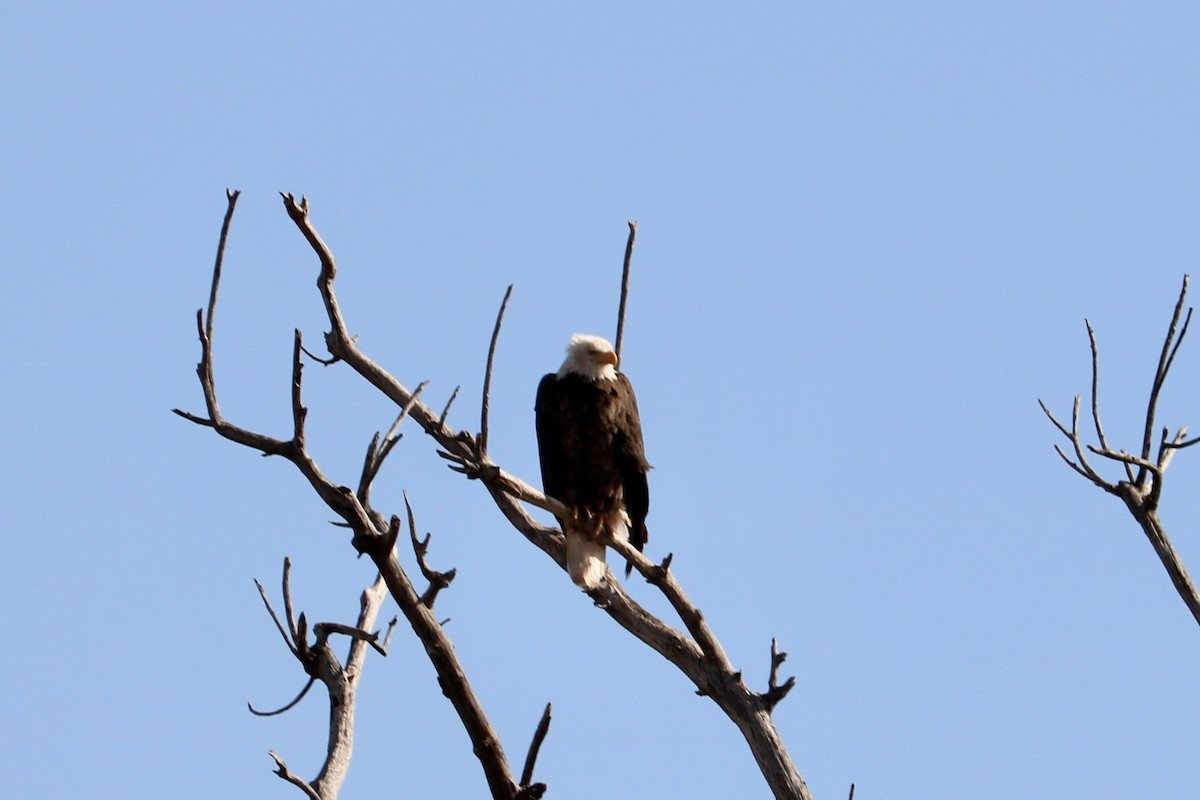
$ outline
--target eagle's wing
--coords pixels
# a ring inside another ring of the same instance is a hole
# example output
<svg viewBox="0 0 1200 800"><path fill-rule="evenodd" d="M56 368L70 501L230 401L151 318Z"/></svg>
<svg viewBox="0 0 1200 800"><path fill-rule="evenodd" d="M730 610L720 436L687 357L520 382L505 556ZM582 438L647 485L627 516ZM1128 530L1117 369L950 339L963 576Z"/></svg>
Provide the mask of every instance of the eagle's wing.
<svg viewBox="0 0 1200 800"><path fill-rule="evenodd" d="M619 434L616 444L619 467L622 476L624 499L627 512L630 518L630 541L639 551L643 550L648 538L648 532L645 521L649 508L649 492L647 474L651 467L645 456L642 428L635 394L628 378L622 373L617 374L618 407L620 411L617 422ZM626 575L630 572L632 565L627 565Z"/></svg>
<svg viewBox="0 0 1200 800"><path fill-rule="evenodd" d="M561 501L564 494L563 478L564 442L560 413L559 384L556 374L551 373L544 376L538 387L535 403L535 423L544 493Z"/></svg>

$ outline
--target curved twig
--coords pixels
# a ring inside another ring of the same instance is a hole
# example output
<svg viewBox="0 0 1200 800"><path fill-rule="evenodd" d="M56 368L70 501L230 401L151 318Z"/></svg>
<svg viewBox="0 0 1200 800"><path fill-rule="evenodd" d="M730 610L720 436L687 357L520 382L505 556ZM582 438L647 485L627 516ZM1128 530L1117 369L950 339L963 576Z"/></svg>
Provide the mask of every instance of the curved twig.
<svg viewBox="0 0 1200 800"><path fill-rule="evenodd" d="M247 701L247 705L250 712L255 716L266 717L281 715L297 705L306 695L316 681L315 677L310 676L302 689L294 699L282 707L273 711L266 712L255 709L250 701Z"/></svg>
<svg viewBox="0 0 1200 800"><path fill-rule="evenodd" d="M482 395L480 432L477 442L477 453L481 458L487 454L488 435L489 431L490 391L496 347L506 308L513 291L513 284L509 284L502 301L496 320L489 346Z"/></svg>

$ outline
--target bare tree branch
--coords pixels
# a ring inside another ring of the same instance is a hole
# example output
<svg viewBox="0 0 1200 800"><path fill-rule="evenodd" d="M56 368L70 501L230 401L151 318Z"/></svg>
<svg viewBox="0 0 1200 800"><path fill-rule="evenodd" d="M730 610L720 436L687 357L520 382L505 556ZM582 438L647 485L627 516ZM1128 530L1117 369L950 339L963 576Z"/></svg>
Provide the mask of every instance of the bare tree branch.
<svg viewBox="0 0 1200 800"><path fill-rule="evenodd" d="M421 596L421 603L431 610L441 589L448 587L456 575L456 569L453 568L446 572L439 572L429 567L426 556L431 537L428 533L422 541L418 537L414 511L405 491L403 496L407 512L411 542L420 569L423 575L430 584Z"/></svg>
<svg viewBox="0 0 1200 800"><path fill-rule="evenodd" d="M481 413L481 425L478 440L478 452L481 457L487 454L489 426L490 398L490 390L497 343L503 320L504 314L513 290L513 285L509 284L501 304L497 317L489 346L482 394Z"/></svg>
<svg viewBox="0 0 1200 800"><path fill-rule="evenodd" d="M712 697L743 733L769 785L778 798L809 798L809 791L789 755L759 694L750 691L742 681L740 672L733 670L713 636L706 650L647 612L624 592L615 580L609 580L590 593L602 608L627 630L673 662L696 684L698 691ZM560 531L548 536L548 529L536 523L508 490L513 484L497 480L504 474L486 455L480 456L473 437L465 432L455 432L445 424L445 414L437 418L422 403L416 403L410 416L437 442L445 456L459 460L464 473L483 482L503 515L530 541L552 557L561 569L565 565ZM286 209L318 256L322 266L318 283L332 327L326 341L332 354L339 356L359 374L399 405L406 404L412 393L361 351L349 337L334 291L335 264L332 253L317 234L308 215L307 202L296 203L292 196L284 195ZM688 603L681 615L690 630L708 631L698 611ZM522 500L542 495L521 481ZM618 550L628 561L635 548L628 546ZM649 563L639 554L636 563L643 570ZM700 663L684 654L700 653ZM678 587L672 578L663 584ZM673 604L683 595L679 588ZM538 505L546 508L551 498Z"/></svg>
<svg viewBox="0 0 1200 800"><path fill-rule="evenodd" d="M1180 427L1173 436L1167 426L1157 431L1155 420L1160 394L1190 324L1192 308L1184 312L1190 277L1185 275L1160 353L1148 400L1140 450L1136 455L1122 449L1114 450L1108 443L1100 420L1097 337L1091 323L1087 323L1092 363L1092 395L1091 412L1099 446L1084 443L1078 429L1080 398L1076 396L1070 430L1057 420L1046 405L1039 399L1042 409L1060 433L1072 443L1077 459L1071 460L1057 444L1054 449L1072 469L1099 487L1122 500L1149 540L1180 596L1196 621L1200 624L1200 594L1170 541L1157 513L1161 499L1166 470L1176 451L1189 446L1200 440L1187 440L1187 427ZM1088 451L1121 464L1126 478L1116 483L1104 479L1088 461L1085 455ZM1156 432L1158 440L1156 453L1153 447Z"/></svg>
<svg viewBox="0 0 1200 800"><path fill-rule="evenodd" d="M293 627L290 635L284 628L270 601L262 584L256 578L254 582L257 588L269 614L285 642L295 656L297 652L294 644L295 632ZM285 579L285 597L287 592L287 585Z"/></svg>
<svg viewBox="0 0 1200 800"><path fill-rule="evenodd" d="M623 266L620 299L619 303L617 329L614 349L617 356L618 364L621 360L628 293L630 280L632 257L636 239L638 225L636 221L628 221L629 233L625 250Z"/></svg>
<svg viewBox="0 0 1200 800"><path fill-rule="evenodd" d="M282 574L282 582L281 589L283 597L287 624L293 644L301 638L294 613L290 581L291 573L291 558L285 556ZM256 586L259 581L255 580ZM264 601L267 599L264 594Z"/></svg>
<svg viewBox="0 0 1200 800"><path fill-rule="evenodd" d="M307 782L300 778L290 771L287 765L281 757L273 751L269 751L268 754L276 763L277 767L276 772L277 775L301 789L312 800L324 800L320 794Z"/></svg>
<svg viewBox="0 0 1200 800"><path fill-rule="evenodd" d="M300 703L307 694L316 681L316 677L310 677L296 697L285 705L273 711L266 712L255 709L250 701L247 702L248 708L252 714L256 716L265 717L276 716L285 713Z"/></svg>
<svg viewBox="0 0 1200 800"><path fill-rule="evenodd" d="M291 620L290 559L285 559L282 588L291 636L282 625L259 581L254 580L274 623L310 680L294 700L274 712L259 712L248 703L251 712L258 716L271 716L284 713L297 705L317 680L324 684L329 697L329 735L325 760L317 778L310 783L297 778L278 755L271 753L279 767L277 774L319 800L336 800L349 769L353 748L354 722L358 681L361 676L367 645L373 646L384 656L387 652L377 644L378 634L370 632L386 594L382 578L377 578L374 584L361 594L359 618L354 626L328 622L317 623L313 628L315 639L311 646L307 640L307 623L303 612L294 624ZM352 644L344 667L329 647L328 640L333 633L351 637Z"/></svg>
<svg viewBox="0 0 1200 800"><path fill-rule="evenodd" d="M495 798L514 798L518 790L499 740L466 678L449 638L413 589L394 552L394 533L378 522L383 518L346 486L333 483L322 472L304 446L303 430L306 412L301 401L299 355L302 351L301 335L297 331L293 351L292 406L293 434L290 440L277 439L243 429L224 420L217 404L212 358L212 331L200 325L202 356L198 372L209 410L209 419L176 410L181 416L214 429L220 436L271 455L280 455L294 463L326 504L340 516L353 533L352 543L358 552L368 554L376 564L387 587L423 644L439 676L439 682L464 724ZM297 201L285 194L285 207L321 259L322 268L318 283L333 329L325 338L331 355L348 363L401 407L409 406L411 415L427 430L445 431L443 419L439 421L423 403L358 350L356 341L347 331L331 287L337 269L332 255L307 220L307 200ZM453 434L435 437L442 444L468 456L474 446L473 437ZM340 743L352 742L352 727L334 731L331 725L331 753L336 732ZM298 640L303 642L306 626L303 613L297 625ZM318 780L328 787L336 775L332 771L327 779L324 772ZM216 294L221 270L214 269L213 298ZM331 669L338 662L321 659L317 662ZM399 520L393 517L392 529L398 530ZM201 310L197 319L202 323L206 315ZM324 647L309 652L327 652L327 642ZM212 319L215 304L207 316Z"/></svg>
<svg viewBox="0 0 1200 800"><path fill-rule="evenodd" d="M1146 459L1150 458L1151 443L1154 432L1158 398L1165 381L1176 352L1184 337L1191 317L1191 311L1189 307L1183 328L1176 340L1176 333L1184 305L1189 284L1189 276L1185 274L1169 328L1163 344L1158 365L1149 398L1143 436L1142 458ZM1144 479L1144 470L1138 472L1135 482L1141 484Z"/></svg>
<svg viewBox="0 0 1200 800"><path fill-rule="evenodd" d="M421 382L413 392L409 402L405 404L382 440L378 431L368 448L359 484L358 493L360 500L364 505L368 504L371 486L388 455L402 436L399 432L399 428L428 384L427 380Z"/></svg>
<svg viewBox="0 0 1200 800"><path fill-rule="evenodd" d="M203 330L203 339L211 341L214 323L214 313L217 301L218 290L225 251L231 227L232 220L240 191L227 189L227 207L220 234L214 268L214 276L211 285L206 320Z"/></svg>
<svg viewBox="0 0 1200 800"><path fill-rule="evenodd" d="M771 663L768 682L768 690L764 696L764 701L771 709L790 692L795 683L795 677L791 676L782 684L778 684L778 670L787 657L787 653L779 650L775 639L773 638L771 644Z"/></svg>
<svg viewBox="0 0 1200 800"><path fill-rule="evenodd" d="M552 706L548 702L536 728L527 754L520 782L522 791L528 793L530 797L540 797L545 789L545 784L533 784L532 780L537 758L550 727ZM534 794L535 787L541 787L541 790Z"/></svg>
<svg viewBox="0 0 1200 800"><path fill-rule="evenodd" d="M442 688L463 721L494 798L531 797L530 788L514 781L502 748L456 658L451 643L397 561L393 546L400 522L394 515L389 526L359 493L329 482L303 447L303 408L299 398L299 370L293 369L293 439L276 440L232 426L215 411L215 389L211 376L211 336L202 335L202 363L210 369L200 377L211 412L208 420L178 412L192 421L209 426L228 439L293 461L322 498L352 530L355 549L370 556L436 668ZM680 632L653 615L631 598L612 574L589 594L607 615L679 668L695 684L698 693L712 698L741 731L776 798L811 798L771 719L771 709L786 691L778 684L775 669L765 693L752 692L734 668L697 607L689 599L669 568L671 559L654 565L625 541L607 542L666 595L689 634ZM334 291L335 257L311 224L307 200L284 194L284 206L322 264L317 283L331 325L325 342L332 357L345 363L398 406L436 442L440 454L452 461L452 468L482 483L508 522L563 569L564 559L562 532L539 524L524 507L525 502L560 514L563 505L493 463L477 437L446 425L450 403L439 416L389 373L364 354L349 333ZM631 254L636 225L632 223L626 263ZM619 317L618 343L623 332L624 299Z"/></svg>
<svg viewBox="0 0 1200 800"><path fill-rule="evenodd" d="M1099 403L1099 393L1098 386L1099 382L1098 345L1094 329L1089 320L1084 321L1088 332L1091 355L1092 374L1091 391L1091 402L1092 416L1099 443L1103 450L1109 449L1100 418ZM1125 467L1128 480L1134 480L1134 475L1131 466L1126 463Z"/></svg>
<svg viewBox="0 0 1200 800"><path fill-rule="evenodd" d="M439 426L445 426L446 420L454 403L458 396L461 388L461 386L456 386L444 407L439 417L438 422Z"/></svg>

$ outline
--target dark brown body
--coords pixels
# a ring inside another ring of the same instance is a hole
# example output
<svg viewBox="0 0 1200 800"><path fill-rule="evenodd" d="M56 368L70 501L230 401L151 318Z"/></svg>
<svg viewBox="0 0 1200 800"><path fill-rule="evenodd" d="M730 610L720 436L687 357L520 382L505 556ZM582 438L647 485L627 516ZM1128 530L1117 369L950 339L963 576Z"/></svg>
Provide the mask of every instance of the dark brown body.
<svg viewBox="0 0 1200 800"><path fill-rule="evenodd" d="M560 376L551 372L540 381L535 407L536 423L544 492L562 502L574 511L582 527L595 536L602 526L611 534L627 514L630 541L641 552L648 538L645 522L649 507L647 471L651 468L645 457L640 418L633 389L625 375L617 372L615 380L590 380L573 372Z"/></svg>

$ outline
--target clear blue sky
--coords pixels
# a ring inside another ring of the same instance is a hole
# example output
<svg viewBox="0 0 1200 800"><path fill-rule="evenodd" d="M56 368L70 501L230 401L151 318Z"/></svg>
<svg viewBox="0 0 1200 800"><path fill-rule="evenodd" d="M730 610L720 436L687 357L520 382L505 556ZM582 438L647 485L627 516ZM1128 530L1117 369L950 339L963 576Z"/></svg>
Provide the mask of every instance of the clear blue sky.
<svg viewBox="0 0 1200 800"><path fill-rule="evenodd" d="M252 719L244 703L283 704L304 682L260 606L251 578L276 588L283 555L294 558L296 603L313 619L350 621L371 571L288 463L262 459L168 413L176 405L200 412L194 312L205 301L226 187L242 189L217 326L217 367L223 407L231 421L279 435L288 433L288 362L294 326L316 347L324 330L313 256L285 216L277 191L303 193L341 264L340 298L363 347L438 406L462 383L452 422L474 428L488 334L506 284L515 283L493 385L493 455L510 470L536 482L532 394L574 330L612 334L627 219L640 221L624 366L638 388L652 472L651 556L675 552L675 569L752 685L765 686L771 636L787 650L798 685L776 716L798 766L819 798L889 798L1192 797L1200 780L1200 632L1125 509L1059 464L1037 396L1064 415L1089 378L1085 315L1100 333L1108 430L1116 443L1134 447L1154 361L1181 278L1200 254L1200 10L1190 3L558 4L215 4L9 4L0 27L4 385L0 607L5 611L0 740L9 797L300 797L270 772L269 748L311 778L324 745L325 707L316 695L282 719ZM545 701L557 712L538 770L554 797L768 797L750 755L730 723L666 663L627 636L502 521L480 488L447 471L414 428L378 479L377 500L390 513L408 490L438 566L460 570L438 607L511 755L519 761ZM480 797L486 789L468 744L417 644L401 629L388 659L371 658L363 682L357 755L343 797ZM353 483L368 440L395 412L340 367L307 370L311 448L329 475ZM1188 451L1171 468L1162 515L1184 558L1200 570L1200 454ZM1163 404L1163 423L1200 425L1199 342L1186 344ZM647 585L633 594L662 610Z"/></svg>

